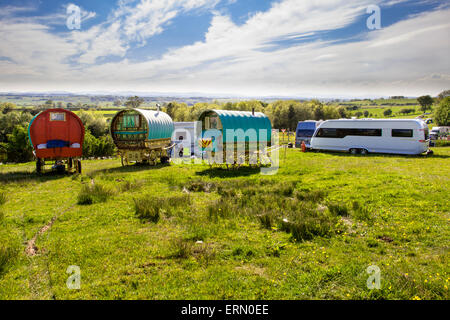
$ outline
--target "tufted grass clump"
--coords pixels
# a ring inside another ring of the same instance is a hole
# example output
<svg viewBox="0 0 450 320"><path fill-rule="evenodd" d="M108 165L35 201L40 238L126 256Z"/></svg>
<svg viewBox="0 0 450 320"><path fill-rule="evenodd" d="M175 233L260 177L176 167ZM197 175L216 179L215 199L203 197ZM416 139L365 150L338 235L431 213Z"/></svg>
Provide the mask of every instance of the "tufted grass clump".
<svg viewBox="0 0 450 320"><path fill-rule="evenodd" d="M77 203L80 205L90 205L94 203L100 203L105 202L114 195L114 191L106 186L99 184L93 184L95 185L89 184L91 185L84 185L78 195Z"/></svg>
<svg viewBox="0 0 450 320"><path fill-rule="evenodd" d="M163 214L169 217L176 214L181 216L184 215L184 211L187 211L191 204L192 200L190 196L186 194L176 195L165 197L157 197L148 195L138 198L134 198L135 215L139 219L144 222L149 222L158 223L160 219Z"/></svg>
<svg viewBox="0 0 450 320"><path fill-rule="evenodd" d="M349 216L349 211L347 205L343 204L333 203L331 203L327 205L327 206L329 210L333 215L338 216L345 217Z"/></svg>
<svg viewBox="0 0 450 320"><path fill-rule="evenodd" d="M158 223L161 217L162 201L158 199L152 198L135 198L134 200L135 214L137 218L144 222Z"/></svg>
<svg viewBox="0 0 450 320"><path fill-rule="evenodd" d="M18 255L18 250L15 248L7 247L3 245L0 245L0 277L4 274L14 261Z"/></svg>
<svg viewBox="0 0 450 320"><path fill-rule="evenodd" d="M5 204L7 200L6 194L4 192L0 192L0 206Z"/></svg>
<svg viewBox="0 0 450 320"><path fill-rule="evenodd" d="M338 217L326 211L316 209L313 205L301 207L298 211L290 213L287 218L284 218L281 222L281 230L290 233L294 241L306 241L311 240L317 237L329 237L338 232L337 227Z"/></svg>

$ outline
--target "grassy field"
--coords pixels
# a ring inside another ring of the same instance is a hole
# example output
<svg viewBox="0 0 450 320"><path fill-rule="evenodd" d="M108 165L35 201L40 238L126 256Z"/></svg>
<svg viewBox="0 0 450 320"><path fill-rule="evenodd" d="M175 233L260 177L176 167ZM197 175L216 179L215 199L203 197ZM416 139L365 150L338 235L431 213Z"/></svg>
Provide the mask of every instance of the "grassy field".
<svg viewBox="0 0 450 320"><path fill-rule="evenodd" d="M245 168L234 170L211 169L204 165L173 165L150 168L143 166L120 167L120 160L83 161L84 175L34 175L34 164L0 166L0 299L444 299L448 299L449 274L450 172L450 148L436 148L434 157L383 156L379 155L359 156L328 153L304 153L290 149L276 176L262 176L257 169ZM81 269L81 290L69 290L66 286L67 268L73 264ZM381 269L381 290L369 290L366 285L369 274L365 271L372 264ZM33 252L25 250L39 230Z"/></svg>

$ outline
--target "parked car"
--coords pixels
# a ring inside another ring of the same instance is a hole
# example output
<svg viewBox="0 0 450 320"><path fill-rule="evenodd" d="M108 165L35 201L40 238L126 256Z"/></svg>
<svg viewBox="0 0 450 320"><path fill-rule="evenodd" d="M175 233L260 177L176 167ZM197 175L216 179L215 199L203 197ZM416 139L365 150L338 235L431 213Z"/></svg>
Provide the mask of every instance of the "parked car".
<svg viewBox="0 0 450 320"><path fill-rule="evenodd" d="M305 142L306 147L310 149L310 145L311 139L315 132L317 127L323 122L321 121L317 121L309 120L307 121L300 121L298 124L296 131L295 147L298 148L302 147L301 146L302 142Z"/></svg>

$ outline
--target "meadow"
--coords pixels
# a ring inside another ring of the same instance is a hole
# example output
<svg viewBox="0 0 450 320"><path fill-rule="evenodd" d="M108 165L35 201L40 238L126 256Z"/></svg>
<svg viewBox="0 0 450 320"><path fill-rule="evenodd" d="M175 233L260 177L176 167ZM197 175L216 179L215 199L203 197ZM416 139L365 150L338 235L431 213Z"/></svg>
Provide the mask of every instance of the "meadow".
<svg viewBox="0 0 450 320"><path fill-rule="evenodd" d="M83 161L83 175L34 174L34 163L0 166L0 299L448 299L449 274L450 172L450 148L434 148L435 156L364 156L333 153L302 153L297 149L288 149L286 159L282 153L279 173L272 176L261 175L258 169L227 170L201 165L120 166L120 159ZM65 284L69 276L66 271L73 264L81 269L81 290L69 290ZM373 290L367 288L367 267L377 265L381 271L381 288Z"/></svg>

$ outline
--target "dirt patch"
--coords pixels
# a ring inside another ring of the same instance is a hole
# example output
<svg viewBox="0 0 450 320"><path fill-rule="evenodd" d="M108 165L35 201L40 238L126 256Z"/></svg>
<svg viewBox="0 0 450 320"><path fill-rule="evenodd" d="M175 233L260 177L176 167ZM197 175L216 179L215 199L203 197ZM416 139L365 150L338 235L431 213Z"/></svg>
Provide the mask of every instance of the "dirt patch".
<svg viewBox="0 0 450 320"><path fill-rule="evenodd" d="M41 228L35 235L32 239L28 241L26 246L25 251L28 256L34 256L37 254L39 250L36 245L37 238L48 231L53 225L54 223L60 216L68 211L74 207L74 205L71 206L71 207L60 213L52 218L49 223L48 223Z"/></svg>
<svg viewBox="0 0 450 320"><path fill-rule="evenodd" d="M379 236L378 239L388 243L392 243L394 240L388 236Z"/></svg>
<svg viewBox="0 0 450 320"><path fill-rule="evenodd" d="M238 271L243 271L250 274L259 276L260 277L267 278L267 276L265 273L265 269L254 265L246 265L242 266L239 266L234 269Z"/></svg>

